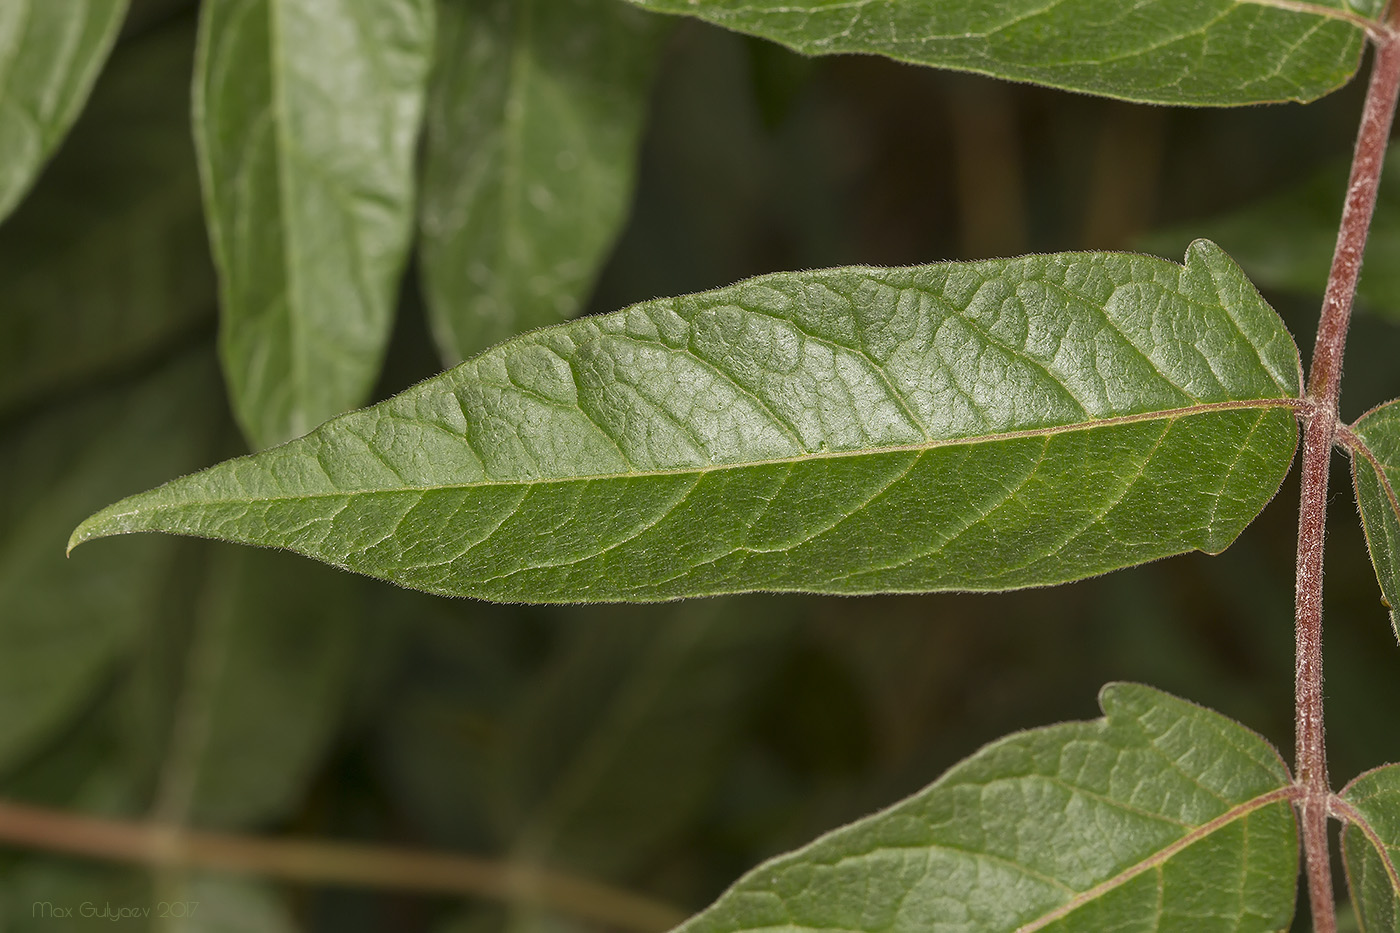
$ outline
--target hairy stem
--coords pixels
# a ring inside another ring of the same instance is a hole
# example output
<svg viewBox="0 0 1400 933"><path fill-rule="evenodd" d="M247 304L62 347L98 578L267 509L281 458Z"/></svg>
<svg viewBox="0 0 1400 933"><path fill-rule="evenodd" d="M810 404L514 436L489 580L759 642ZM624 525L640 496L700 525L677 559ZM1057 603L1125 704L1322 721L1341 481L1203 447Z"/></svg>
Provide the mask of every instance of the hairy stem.
<svg viewBox="0 0 1400 933"><path fill-rule="evenodd" d="M1397 12L1392 8L1385 29L1373 33L1375 54L1336 247L1323 303L1306 393L1312 404L1304 416L1304 430L1296 582L1296 777L1304 791L1298 804L1306 862L1314 933L1334 933L1336 928L1328 838L1329 788L1324 735L1322 674L1322 586L1329 462L1340 424L1338 406L1343 353L1364 250L1376 200L1400 82L1400 39L1393 31Z"/></svg>
<svg viewBox="0 0 1400 933"><path fill-rule="evenodd" d="M455 894L509 901L533 899L563 913L635 933L653 933L676 926L686 914L670 906L592 881L535 868L460 855L439 854L355 844L273 839L189 831L175 825L96 818L0 800L0 842L35 847L48 851L165 868L202 868L292 881Z"/></svg>

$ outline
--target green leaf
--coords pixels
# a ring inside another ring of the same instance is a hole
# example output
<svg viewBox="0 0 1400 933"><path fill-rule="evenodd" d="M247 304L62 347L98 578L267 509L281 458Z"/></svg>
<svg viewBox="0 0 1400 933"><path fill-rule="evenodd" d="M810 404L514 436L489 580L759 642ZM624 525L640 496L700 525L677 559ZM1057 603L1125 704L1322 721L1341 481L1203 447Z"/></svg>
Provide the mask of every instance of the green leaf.
<svg viewBox="0 0 1400 933"><path fill-rule="evenodd" d="M1384 931L1400 928L1400 875L1397 871L1397 860L1400 856L1400 765L1390 764L1364 773L1348 784L1339 795L1349 809L1340 814L1345 821L1342 837L1343 858L1352 899L1363 930Z"/></svg>
<svg viewBox="0 0 1400 933"><path fill-rule="evenodd" d="M1352 450L1352 472L1357 501L1369 550L1386 606L1390 611L1392 624L1400 638L1400 494L1400 399L1379 406L1359 419L1352 428L1365 448Z"/></svg>
<svg viewBox="0 0 1400 933"><path fill-rule="evenodd" d="M113 666L137 641L164 598L171 568L172 548L154 541L133 549L104 549L78 560L63 560L61 528L99 502L173 471L188 470L211 454L208 409L218 404L218 386L211 367L186 359L125 392L112 389L56 410L0 439L0 596L0 721L0 771L21 759L68 720L109 676Z"/></svg>
<svg viewBox="0 0 1400 933"><path fill-rule="evenodd" d="M1359 62L1364 20L1338 0L1323 0L1314 6L1337 10L1337 16L1300 12L1261 0L1150 0L1129 4L1116 0L1010 0L948 3L943 0L887 0L871 3L833 3L826 0L631 0L645 9L694 16L730 29L773 40L806 54L872 53L911 63L954 69L1146 103L1223 106L1286 100L1305 102L1333 91L1353 77Z"/></svg>
<svg viewBox="0 0 1400 933"><path fill-rule="evenodd" d="M375 381L389 332L400 274L411 235L414 151L432 52L431 0L337 0L310 4L299 0L215 0L202 5L194 105L196 141L221 294L221 354L235 413L249 440L260 448L300 434L324 419L362 402Z"/></svg>
<svg viewBox="0 0 1400 933"><path fill-rule="evenodd" d="M1223 245L1260 287L1320 296L1324 291L1336 243L1338 226L1345 197L1349 164L1345 159L1332 164L1298 186L1224 216L1206 219L1155 233L1141 242L1147 251L1170 254L1195 237L1205 236ZM1400 321L1400 265L1390 259L1400 254L1400 154L1392 153L1386 158L1379 198L1367 242L1368 262L1364 265L1357 296L1363 308Z"/></svg>
<svg viewBox="0 0 1400 933"><path fill-rule="evenodd" d="M75 530L70 544L113 533L159 530L276 546L426 591L521 601L651 600L760 589L849 593L1008 588L1063 582L1195 548L1215 552L1225 548L1275 492L1291 461L1296 435L1292 405L1300 380L1296 348L1277 317L1218 246L1202 241L1189 250L1185 266L1131 254L1064 254L894 269L852 268L765 276L712 292L652 302L524 335L374 407L336 419L295 443L218 466L108 507Z"/></svg>
<svg viewBox="0 0 1400 933"><path fill-rule="evenodd" d="M9 214L22 198L79 113L119 31L127 6L127 0L10 0L0 7L0 220Z"/></svg>
<svg viewBox="0 0 1400 933"><path fill-rule="evenodd" d="M782 929L910 930L959 929L983 931L1148 929L1286 930L1294 906L1298 835L1287 794L1291 780L1277 752L1260 736L1218 714L1141 685L1112 684L1099 695L1105 719L1038 728L994 741L909 799L759 866L678 930L688 933Z"/></svg>
<svg viewBox="0 0 1400 933"><path fill-rule="evenodd" d="M123 44L115 53L70 139L27 200L0 231L0 412L9 412L48 394L70 393L86 379L109 375L149 356L213 316L214 280L207 249L190 129L187 86L192 69L193 30L181 24Z"/></svg>
<svg viewBox="0 0 1400 933"><path fill-rule="evenodd" d="M519 332L570 318L578 312L624 219L631 195L637 145L664 22L612 0L443 0L439 4L438 66L427 115L421 229L421 268L432 325L443 356L451 365Z"/></svg>

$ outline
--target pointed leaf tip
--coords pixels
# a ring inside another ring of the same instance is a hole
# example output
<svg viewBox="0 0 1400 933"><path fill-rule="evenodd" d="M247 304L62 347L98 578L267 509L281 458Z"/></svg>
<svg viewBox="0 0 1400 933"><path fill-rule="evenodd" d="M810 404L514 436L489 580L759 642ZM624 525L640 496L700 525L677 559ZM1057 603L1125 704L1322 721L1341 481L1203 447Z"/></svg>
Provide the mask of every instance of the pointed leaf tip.
<svg viewBox="0 0 1400 933"><path fill-rule="evenodd" d="M519 336L384 403L336 418L302 439L194 474L112 506L81 526L74 539L154 529L287 548L332 564L432 592L508 601L643 601L756 590L850 593L1005 589L1062 582L1193 549L1216 552L1229 544L1273 495L1291 462L1297 432L1291 408L1300 380L1297 350L1283 325L1232 261L1213 243L1193 243L1183 264L1122 253L1074 253L893 269L857 267L763 276L710 292L654 301Z"/></svg>

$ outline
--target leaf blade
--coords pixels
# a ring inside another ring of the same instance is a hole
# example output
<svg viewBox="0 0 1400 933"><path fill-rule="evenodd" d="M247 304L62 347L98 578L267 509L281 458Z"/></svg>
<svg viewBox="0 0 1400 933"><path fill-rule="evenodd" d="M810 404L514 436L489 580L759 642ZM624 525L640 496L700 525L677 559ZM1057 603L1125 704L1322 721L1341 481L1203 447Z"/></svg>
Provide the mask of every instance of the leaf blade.
<svg viewBox="0 0 1400 933"><path fill-rule="evenodd" d="M1204 240L1188 251L1186 266L1125 254L1072 254L894 269L845 269L767 276L713 292L653 302L522 336L374 408L342 417L288 447L228 463L110 507L76 529L71 543L126 530L166 530L281 546L430 592L530 601L649 600L757 589L844 592L1000 589L1060 582L1191 549L1222 550L1271 497L1291 461L1296 432L1291 408L1300 382L1296 349L1277 318L1224 253Z"/></svg>
<svg viewBox="0 0 1400 933"><path fill-rule="evenodd" d="M819 0L630 0L644 9L699 17L714 24L776 41L805 54L869 53L917 64L954 69L1146 103L1206 106L1229 106L1284 100L1307 102L1338 88L1357 71L1363 29L1354 21L1239 0L1157 0L1125 9L1119 4L1082 0L949 4L932 0L871 4L824 3ZM1317 4L1350 14L1340 0Z"/></svg>
<svg viewBox="0 0 1400 933"><path fill-rule="evenodd" d="M1284 929L1292 912L1297 863L1296 829L1286 796L1290 781L1286 767L1266 740L1222 716L1139 684L1109 684L1099 696L1105 718L1028 730L993 742L905 801L758 867L679 929L692 933L765 928L930 929L944 923L982 930L1135 928L1170 910L1173 900L1168 892L1179 885L1201 894L1188 900L1192 920L1226 927L1247 920L1264 929Z"/></svg>
<svg viewBox="0 0 1400 933"><path fill-rule="evenodd" d="M24 0L9 4L0 13L0 220L7 216L19 202L78 115L116 39L127 9L127 0Z"/></svg>
<svg viewBox="0 0 1400 933"><path fill-rule="evenodd" d="M594 0L503 2L499 0L456 0L439 6L439 68L433 83L425 137L423 199L420 221L421 270L430 317L442 357L451 365L517 333L570 318L579 311L600 265L623 223L630 198L638 141L662 31L662 20L622 5Z"/></svg>
<svg viewBox="0 0 1400 933"><path fill-rule="evenodd" d="M1396 496L1400 487L1400 401L1393 401L1375 408L1356 422L1352 429L1365 446L1365 451L1353 451L1352 461L1353 483L1368 549L1394 630L1400 638L1400 499Z"/></svg>
<svg viewBox="0 0 1400 933"><path fill-rule="evenodd" d="M1346 821L1342 833L1342 854L1353 905L1363 930L1393 930L1400 919L1400 878L1396 866L1400 851L1400 822L1395 818L1400 812L1400 766L1391 764L1374 769L1352 779L1339 795L1352 812L1342 814Z"/></svg>
<svg viewBox="0 0 1400 933"><path fill-rule="evenodd" d="M195 84L195 125L201 177L221 294L220 350L235 413L245 434L257 448L283 441L363 401L379 371L409 242L413 209L413 157L431 57L432 8L428 0L350 0L313 4L274 0L220 0L202 7Z"/></svg>

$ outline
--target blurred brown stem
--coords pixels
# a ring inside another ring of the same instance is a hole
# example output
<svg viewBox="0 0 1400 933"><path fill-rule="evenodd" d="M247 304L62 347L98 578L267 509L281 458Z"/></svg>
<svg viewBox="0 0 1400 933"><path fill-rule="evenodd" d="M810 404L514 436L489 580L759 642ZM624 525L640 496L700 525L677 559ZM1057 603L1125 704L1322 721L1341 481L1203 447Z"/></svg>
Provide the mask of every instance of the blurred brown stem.
<svg viewBox="0 0 1400 933"><path fill-rule="evenodd" d="M669 905L585 879L533 867L464 856L356 844L268 838L189 831L175 826L83 816L60 810L0 801L0 843L80 856L163 868L180 867L253 875L276 880L464 895L503 901L535 901L560 912L637 933L653 933L678 925L687 914Z"/></svg>
<svg viewBox="0 0 1400 933"><path fill-rule="evenodd" d="M959 229L959 253L965 258L983 258L1018 255L1025 251L1027 240L1026 197L1014 98L1008 86L978 77L954 75L947 78L950 90L949 111L955 155Z"/></svg>
<svg viewBox="0 0 1400 933"><path fill-rule="evenodd" d="M1146 229L1151 219L1163 155L1163 143L1167 112L1162 108L1105 101L1100 110L1103 120L1093 155L1091 182L1081 240L1086 249L1122 249L1130 247L1134 239Z"/></svg>

